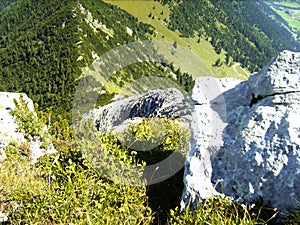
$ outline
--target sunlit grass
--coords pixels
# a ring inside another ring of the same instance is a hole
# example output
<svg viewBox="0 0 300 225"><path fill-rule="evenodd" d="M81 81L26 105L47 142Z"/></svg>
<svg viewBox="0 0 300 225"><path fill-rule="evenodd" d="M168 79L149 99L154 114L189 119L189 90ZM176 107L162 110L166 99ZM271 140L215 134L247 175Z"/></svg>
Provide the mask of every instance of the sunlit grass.
<svg viewBox="0 0 300 225"><path fill-rule="evenodd" d="M135 16L142 22L152 25L155 29L155 33L149 38L158 41L168 42L172 44L175 42L182 47L182 51L188 53L188 57L177 55L180 59L176 60L176 55L169 54L170 50L161 52L169 61L174 62L174 66L180 67L182 71L191 73L195 77L203 76L232 77L243 79L248 78L250 74L248 70L240 68L240 65L236 66L235 70L233 66L229 67L225 65L217 69L213 67L213 64L220 58L222 62L225 62L225 51L223 51L218 55L209 41L202 38L199 44L197 43L198 37L186 38L180 37L180 33L177 31L172 31L167 28L164 19L168 21L170 10L168 5L163 6L159 2L153 1L117 1L105 0L105 2L115 5ZM194 55L194 60L189 63L190 58ZM178 65L179 62L183 63Z"/></svg>

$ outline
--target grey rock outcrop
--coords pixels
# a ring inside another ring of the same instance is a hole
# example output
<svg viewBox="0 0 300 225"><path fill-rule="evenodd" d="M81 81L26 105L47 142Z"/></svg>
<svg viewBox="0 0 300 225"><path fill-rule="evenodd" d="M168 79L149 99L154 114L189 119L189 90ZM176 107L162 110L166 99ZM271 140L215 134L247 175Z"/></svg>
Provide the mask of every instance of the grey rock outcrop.
<svg viewBox="0 0 300 225"><path fill-rule="evenodd" d="M222 93L240 83L240 81L232 78L222 79L216 79L212 77L199 77L196 80L191 97L192 103L192 113L191 130L190 149L187 155L185 164L184 181L185 189L182 197L181 208L183 211L188 203L192 210L196 209L198 200L204 199L219 194L214 188L211 179L212 172L211 159L216 152L223 144L222 136L223 130L227 125L224 121L226 114L225 100Z"/></svg>
<svg viewBox="0 0 300 225"><path fill-rule="evenodd" d="M11 110L15 109L14 99L15 100L20 103L21 94L23 99L27 102L27 106L30 111L34 111L34 105L32 101L26 94L5 92L0 92L0 161L6 158L5 150L9 144L13 143L17 143L18 145L25 144L30 148L31 154L30 158L33 164L38 158L47 153L53 153L56 151L50 142L47 149L43 149L42 144L43 144L41 139L37 137L33 140L26 140L23 133L18 131L19 124L15 120L15 119L10 113Z"/></svg>
<svg viewBox="0 0 300 225"><path fill-rule="evenodd" d="M283 51L280 55L273 59L267 66L262 69L262 71L253 75L249 79L249 84L254 95L254 97L263 97L272 95L277 94L281 94L293 92L299 92L300 86L300 58L299 53L293 53L289 51Z"/></svg>
<svg viewBox="0 0 300 225"><path fill-rule="evenodd" d="M200 199L213 196L220 193L230 196L235 200L246 203L252 203L257 200L261 199L266 203L282 211L299 208L300 196L300 124L299 120L300 110L300 53L284 51L259 72L251 76L248 81L236 81L235 87L222 90L222 84L219 96L212 98L206 97L206 104L213 111L211 115L217 115L214 117L205 115L204 111L193 110L193 116L197 111L202 120L197 119L198 126L212 126L209 137L205 131L200 135L193 135L198 145L192 144L196 142L191 139L191 147L186 160L185 175L184 179L185 185L181 206L182 211L189 203L192 209L197 207L196 202ZM211 78L215 83L228 83L221 79ZM195 85L193 93L201 91L203 87ZM205 82L204 78L199 78L196 84ZM208 137L210 142L207 146L203 145ZM215 90L216 86L211 86L209 90ZM217 125L213 125L216 120L220 121ZM199 157L196 162L195 156Z"/></svg>
<svg viewBox="0 0 300 225"><path fill-rule="evenodd" d="M150 90L146 93L142 95L130 97L118 100L105 106L89 111L85 116L87 119L92 118L98 131L102 133L110 131L116 132L120 130L124 130L127 126L129 122L133 122L138 118L160 118L164 117L172 119L182 117L186 117L188 120L188 115L190 115L190 106L189 102L180 91L174 88L163 90Z"/></svg>

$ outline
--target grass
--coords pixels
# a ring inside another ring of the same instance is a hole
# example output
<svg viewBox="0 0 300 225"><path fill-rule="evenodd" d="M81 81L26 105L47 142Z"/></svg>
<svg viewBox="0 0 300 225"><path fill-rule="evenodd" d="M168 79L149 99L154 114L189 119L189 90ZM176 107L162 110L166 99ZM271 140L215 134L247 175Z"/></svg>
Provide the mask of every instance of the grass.
<svg viewBox="0 0 300 225"><path fill-rule="evenodd" d="M277 12L284 20L288 22L289 26L291 26L293 28L298 29L296 30L300 31L300 21L293 18L288 14L286 12L282 11L277 11Z"/></svg>
<svg viewBox="0 0 300 225"><path fill-rule="evenodd" d="M105 0L105 2L115 5L126 11L139 19L139 21L152 25L155 29L155 31L151 38L156 41L165 42L172 44L175 42L181 47L174 51L174 54L170 54L170 48L167 47L158 43L159 48L159 52L163 54L169 61L174 62L174 65L181 68L180 69L185 72L189 72L194 77L205 76L209 75L219 77L233 77L243 79L247 79L250 75L249 71L239 68L239 64L236 70L232 67L223 66L217 69L212 66L219 57L224 63L225 59L225 53L223 50L219 56L214 50L213 46L207 40L201 39L200 43L197 43L198 37L188 38L180 37L180 33L177 31L174 32L168 29L163 19L168 20L170 11L168 5L164 6L157 2L153 1L117 1ZM164 49L163 46L167 48Z"/></svg>
<svg viewBox="0 0 300 225"><path fill-rule="evenodd" d="M21 193L28 193L29 195L34 194L39 194L41 189L45 187L46 183L45 181L36 177L37 170L30 165L29 161L24 159L20 157L19 159L15 159L11 161L7 160L1 162L0 171L0 188L2 196L7 196L7 200L10 196L11 198L15 197L10 193L14 193L17 195ZM13 161L15 163L10 163Z"/></svg>
<svg viewBox="0 0 300 225"><path fill-rule="evenodd" d="M299 14L300 6L300 2L290 1L282 2L278 2L274 1L276 2L265 2L270 5L272 9L284 19L289 25L289 27L290 27L299 31L300 31L300 20L294 17L296 16L300 17L300 12Z"/></svg>
<svg viewBox="0 0 300 225"><path fill-rule="evenodd" d="M275 1L274 4L285 7L300 8L300 3L298 2L292 1L278 2Z"/></svg>
<svg viewBox="0 0 300 225"><path fill-rule="evenodd" d="M157 152L151 152L150 157L141 154L139 159L135 158L137 154L130 154L129 150L123 146L118 138L112 135L102 135L93 132L88 127L80 132L81 139L74 139L74 131L64 119L53 124L49 129L52 142L57 151L55 154L47 155L40 158L36 164L32 164L28 158L31 154L25 146L12 143L6 150L7 158L0 162L0 222L7 224L129 224L151 225L156 224L174 225L189 224L272 224L275 211L270 211L269 214L263 213L261 208L254 209L234 202L227 198L204 199L196 212L187 210L185 214L181 213L178 207L182 188L182 170L176 175L161 183L149 186L132 186L119 182L114 182L104 175L102 171L93 165L93 158L83 157L87 150L97 149L103 160L108 162L107 166L112 166L110 162L103 157L104 151L110 156L114 156L121 163L130 167L140 165L140 160L151 160L151 164L161 156L161 151L171 151L175 146L178 140L184 137L176 121L163 120L169 135L164 140L164 146ZM21 124L24 128L30 126L37 127L44 127L44 114L39 112L39 119L32 119L36 114L18 106L14 114L18 118L23 118ZM156 132L161 133L160 126L153 128L155 120L149 119L139 125L132 125L130 130L142 140L151 140L152 134ZM287 217L286 224L299 224L300 218L299 211ZM25 136L29 137L31 132L39 132L35 135L43 131L26 129L22 132L29 132ZM116 174L120 168L115 168ZM97 142L90 142L91 138Z"/></svg>
<svg viewBox="0 0 300 225"><path fill-rule="evenodd" d="M200 204L197 212L193 212L188 209L185 214L180 214L179 209L171 210L171 215L170 224L178 225L185 224L189 225L196 224L241 224L245 224L252 225L262 223L260 224L265 224L265 222L260 220L258 214L253 214L251 215L246 206L235 204L232 200L219 197L215 197L214 199L208 199L204 200L204 202Z"/></svg>
<svg viewBox="0 0 300 225"><path fill-rule="evenodd" d="M86 148L100 148L102 142L105 146L105 150L109 151L109 155L114 154L120 157L120 161L129 166L138 165L131 155L126 155L127 149L117 144L117 137L97 135L100 145L79 145L79 141L75 142L73 130L63 119L52 126L49 130L49 134L57 152L40 158L36 164L32 164L29 159L30 151L26 146L11 144L6 149L7 158L0 162L0 222L5 219L8 224L131 224L150 224L153 219L151 210L147 203L146 188L138 186L128 186L121 183L114 183L109 180L96 168L83 157ZM14 113L17 119L22 118L21 127L43 127L44 119L32 120L36 114L18 105ZM30 137L34 131L35 136L40 136L42 131L29 129L23 129L24 137ZM84 134L92 135L87 129Z"/></svg>

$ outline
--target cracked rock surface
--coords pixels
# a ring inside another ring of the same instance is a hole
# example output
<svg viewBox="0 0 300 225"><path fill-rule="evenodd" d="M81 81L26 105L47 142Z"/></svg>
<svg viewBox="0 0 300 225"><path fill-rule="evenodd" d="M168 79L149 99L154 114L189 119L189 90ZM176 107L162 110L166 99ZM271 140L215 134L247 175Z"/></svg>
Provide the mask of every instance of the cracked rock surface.
<svg viewBox="0 0 300 225"><path fill-rule="evenodd" d="M193 122L197 121L197 126L192 127L193 135L191 141L191 146L186 161L184 181L185 185L181 206L182 211L189 203L192 208L197 208L196 202L200 199L213 196L220 193L230 196L237 201L249 203L262 199L265 203L282 211L295 209L299 207L300 197L300 88L300 53L284 51L259 72L251 76L248 81L233 81L228 82L224 79L209 78L220 84L219 95L215 97L205 93L199 99L206 99L206 103L201 105L203 108L206 104L206 109L197 110L195 105L193 111ZM195 85L193 93L201 93L203 87ZM205 78L198 78L196 84L205 82ZM212 111L209 116L205 115L206 110ZM217 89L212 85L208 90ZM202 131L205 126L206 130L210 126L210 130ZM209 138L209 144L205 144ZM218 121L217 125L213 124Z"/></svg>

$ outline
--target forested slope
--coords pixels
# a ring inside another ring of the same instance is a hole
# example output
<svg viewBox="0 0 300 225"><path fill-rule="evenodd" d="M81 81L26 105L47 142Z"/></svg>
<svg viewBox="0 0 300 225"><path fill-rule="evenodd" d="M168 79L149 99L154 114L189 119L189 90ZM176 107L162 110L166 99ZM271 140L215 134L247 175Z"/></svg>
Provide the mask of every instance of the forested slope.
<svg viewBox="0 0 300 225"><path fill-rule="evenodd" d="M64 114L71 110L73 97L83 67L89 66L97 56L100 56L109 50L121 45L138 40L147 40L147 34L151 26L139 23L136 18L115 7L98 0L84 0L80 1L72 0L49 0L43 1L17 0L13 1L5 1L1 4L0 25L0 70L0 91L25 92L36 102L40 105L42 110L52 107L56 114ZM122 86L131 80L146 76L168 76L169 65L162 66L155 63L138 63L117 73L120 82L116 84ZM126 27L130 27L133 31L131 36L126 33ZM187 87L193 83L189 78L189 84L183 85ZM109 97L114 94L108 93Z"/></svg>
<svg viewBox="0 0 300 225"><path fill-rule="evenodd" d="M227 64L233 61L240 62L244 68L248 68L251 72L256 71L263 67L271 58L275 56L284 49L298 51L300 50L300 45L286 29L263 13L259 7L258 1L197 1L188 0L184 1L163 1L163 3L169 3L172 10L169 25L169 29L174 30L179 30L184 37L188 37L198 35L199 38L204 37L210 41L215 48L216 52L221 52L221 48L227 52L226 59Z"/></svg>

